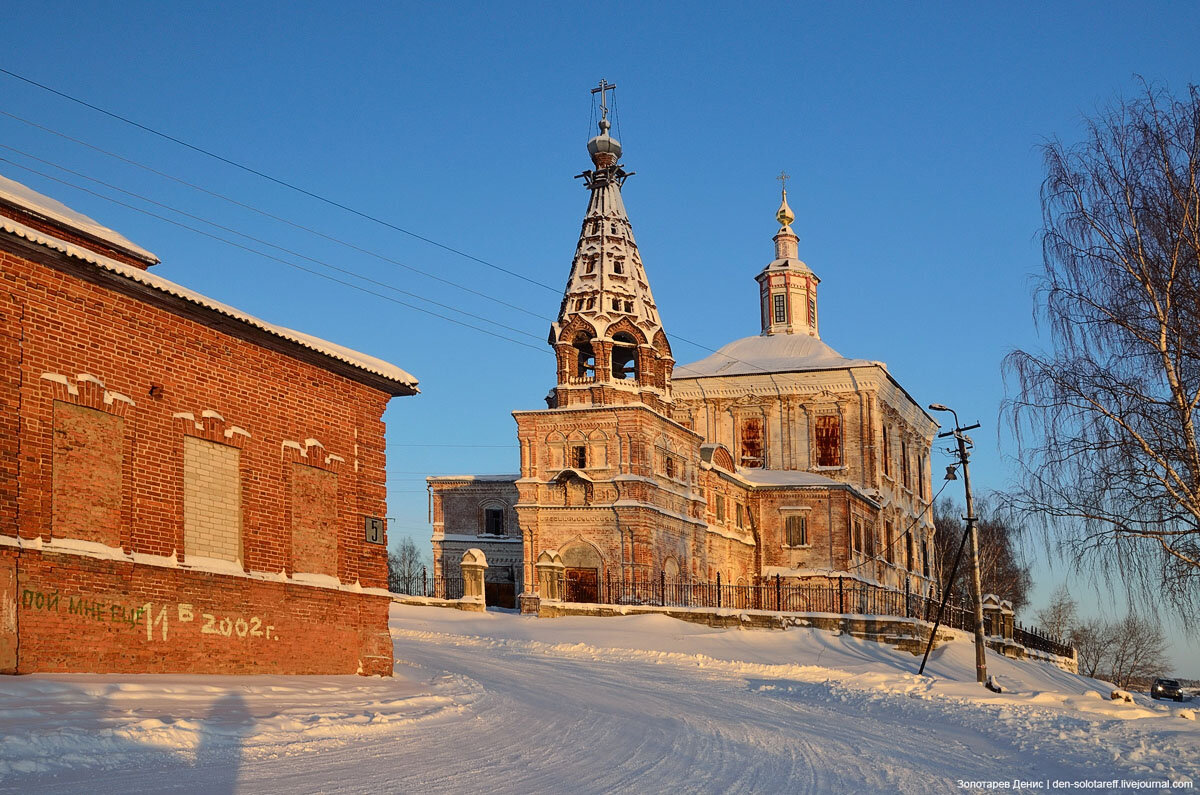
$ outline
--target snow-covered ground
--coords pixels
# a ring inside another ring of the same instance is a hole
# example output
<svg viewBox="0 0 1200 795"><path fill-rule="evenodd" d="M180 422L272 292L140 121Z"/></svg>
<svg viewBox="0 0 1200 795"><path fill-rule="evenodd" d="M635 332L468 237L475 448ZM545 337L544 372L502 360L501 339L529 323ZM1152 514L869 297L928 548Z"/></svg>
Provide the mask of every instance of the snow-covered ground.
<svg viewBox="0 0 1200 795"><path fill-rule="evenodd" d="M0 678L0 790L15 792L659 792L960 791L959 782L1030 781L1052 788L1055 781L1200 781L1200 726L1192 703L1167 705L1136 695L1133 705L1108 701L1109 686L1041 663L1018 663L990 654L989 668L1009 691L998 696L975 685L973 649L965 636L936 651L926 677L914 675L919 659L888 647L812 629L773 631L716 630L660 616L540 619L395 605L391 620L397 660L395 678L56 675Z"/></svg>

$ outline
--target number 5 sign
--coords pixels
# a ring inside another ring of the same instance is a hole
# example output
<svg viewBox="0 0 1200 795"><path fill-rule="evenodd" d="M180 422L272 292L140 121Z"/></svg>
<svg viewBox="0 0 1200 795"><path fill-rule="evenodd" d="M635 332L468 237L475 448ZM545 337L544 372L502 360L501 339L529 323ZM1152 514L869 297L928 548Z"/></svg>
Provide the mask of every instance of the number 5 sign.
<svg viewBox="0 0 1200 795"><path fill-rule="evenodd" d="M365 516L364 519L365 539L367 543L383 545L385 542L385 519L377 517Z"/></svg>

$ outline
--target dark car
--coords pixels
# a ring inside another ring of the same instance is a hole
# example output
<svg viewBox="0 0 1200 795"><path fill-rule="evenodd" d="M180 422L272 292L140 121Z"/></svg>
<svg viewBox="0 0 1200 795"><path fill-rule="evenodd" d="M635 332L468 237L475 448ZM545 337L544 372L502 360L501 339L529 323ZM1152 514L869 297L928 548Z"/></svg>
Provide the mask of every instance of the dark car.
<svg viewBox="0 0 1200 795"><path fill-rule="evenodd" d="M1177 701L1183 701L1183 692L1180 684L1177 680L1171 679L1158 678L1154 680L1153 684L1150 691L1151 698L1172 698Z"/></svg>

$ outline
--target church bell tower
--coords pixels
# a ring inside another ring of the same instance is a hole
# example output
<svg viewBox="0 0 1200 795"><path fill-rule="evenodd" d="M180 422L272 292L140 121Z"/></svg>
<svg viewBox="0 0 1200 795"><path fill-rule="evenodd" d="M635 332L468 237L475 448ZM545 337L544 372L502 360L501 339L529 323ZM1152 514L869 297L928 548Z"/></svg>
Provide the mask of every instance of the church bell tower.
<svg viewBox="0 0 1200 795"><path fill-rule="evenodd" d="M671 375L674 362L622 199L621 187L630 175L619 161L623 150L618 140L611 136L607 95L615 86L604 81L592 91L601 95L599 133L586 144L594 168L579 174L590 195L557 321L552 324L548 341L557 354L557 385L547 398L549 407L642 403L664 414L669 406Z"/></svg>
<svg viewBox="0 0 1200 795"><path fill-rule="evenodd" d="M806 264L798 258L798 237L790 226L796 218L787 202L786 173L782 173L779 178L783 186L781 203L775 218L782 225L774 238L775 258L756 277L760 287L762 335L789 334L806 334L819 339L817 288L820 280Z"/></svg>

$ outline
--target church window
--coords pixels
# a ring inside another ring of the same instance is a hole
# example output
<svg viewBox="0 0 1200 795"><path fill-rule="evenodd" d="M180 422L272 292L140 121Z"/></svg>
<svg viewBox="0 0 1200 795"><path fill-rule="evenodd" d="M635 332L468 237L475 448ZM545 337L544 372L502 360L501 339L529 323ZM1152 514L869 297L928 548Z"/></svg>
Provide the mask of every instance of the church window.
<svg viewBox="0 0 1200 795"><path fill-rule="evenodd" d="M576 377L583 378L593 378L595 374L595 356L591 341L584 332L579 332L574 340L573 345L577 353Z"/></svg>
<svg viewBox="0 0 1200 795"><path fill-rule="evenodd" d="M624 301L624 309L626 313L633 313L633 301Z"/></svg>
<svg viewBox="0 0 1200 795"><path fill-rule="evenodd" d="M910 532L906 534L906 564L905 568L909 571L913 571L914 569L915 548L914 541L912 534Z"/></svg>
<svg viewBox="0 0 1200 795"><path fill-rule="evenodd" d="M741 529L744 525L744 506L740 503L735 504L736 526Z"/></svg>
<svg viewBox="0 0 1200 795"><path fill-rule="evenodd" d="M672 479L675 477L675 460L669 455L665 457L664 467L666 476Z"/></svg>
<svg viewBox="0 0 1200 795"><path fill-rule="evenodd" d="M620 332L613 336L614 343L612 351L612 374L614 379L621 380L637 380L637 341L626 332Z"/></svg>
<svg viewBox="0 0 1200 795"><path fill-rule="evenodd" d="M717 523L724 523L725 519L725 500L724 495L717 494L715 498L715 511Z"/></svg>
<svg viewBox="0 0 1200 795"><path fill-rule="evenodd" d="M886 544L885 551L886 560L891 564L895 564L894 533L894 526L890 520L885 523L885 532L884 543Z"/></svg>
<svg viewBox="0 0 1200 795"><path fill-rule="evenodd" d="M810 296L808 302L809 316L808 318L810 327L816 327L816 302L815 297Z"/></svg>
<svg viewBox="0 0 1200 795"><path fill-rule="evenodd" d="M865 553L867 557L875 557L876 551L876 539L874 522L864 523L864 531Z"/></svg>
<svg viewBox="0 0 1200 795"><path fill-rule="evenodd" d="M591 227L591 234L598 234L600 230L600 222L597 220L593 220Z"/></svg>
<svg viewBox="0 0 1200 795"><path fill-rule="evenodd" d="M615 258L613 264L613 269L614 273L619 275L623 275L624 271L624 258Z"/></svg>
<svg viewBox="0 0 1200 795"><path fill-rule="evenodd" d="M786 296L782 294L776 294L773 296L774 316L774 323L785 323L787 320Z"/></svg>
<svg viewBox="0 0 1200 795"><path fill-rule="evenodd" d="M882 429L882 447L881 456L883 473L889 477L891 473L890 442L888 426L884 425Z"/></svg>
<svg viewBox="0 0 1200 795"><path fill-rule="evenodd" d="M587 467L587 447L584 445L576 445L571 448L571 463L574 468L583 469Z"/></svg>
<svg viewBox="0 0 1200 795"><path fill-rule="evenodd" d="M921 454L918 458L918 468L916 474L917 483L919 496L923 499L926 497L924 471L925 473L925 456Z"/></svg>
<svg viewBox="0 0 1200 795"><path fill-rule="evenodd" d="M499 508L487 508L485 511L485 534L501 536L505 534L504 510Z"/></svg>
<svg viewBox="0 0 1200 795"><path fill-rule="evenodd" d="M593 309L595 306L595 297L588 297L586 308L589 309Z"/></svg>
<svg viewBox="0 0 1200 795"><path fill-rule="evenodd" d="M740 443L740 466L747 468L763 468L763 436L762 419L758 417L744 419L741 424Z"/></svg>
<svg viewBox="0 0 1200 795"><path fill-rule="evenodd" d="M833 415L824 415L816 418L815 429L816 453L816 465L823 467L835 467L841 465L841 450L840 417Z"/></svg>
<svg viewBox="0 0 1200 795"><path fill-rule="evenodd" d="M926 578L930 577L930 546L927 538L922 544L923 550L923 574Z"/></svg>
<svg viewBox="0 0 1200 795"><path fill-rule="evenodd" d="M617 228L615 224L610 224L610 234L614 236L618 235L617 234Z"/></svg>
<svg viewBox="0 0 1200 795"><path fill-rule="evenodd" d="M596 261L596 255L589 255L586 260L586 273L590 274L594 272L595 265Z"/></svg>
<svg viewBox="0 0 1200 795"><path fill-rule="evenodd" d="M901 468L902 482L905 488L910 488L910 477L907 442L901 442Z"/></svg>
<svg viewBox="0 0 1200 795"><path fill-rule="evenodd" d="M786 546L799 547L808 545L807 530L807 517L796 515L789 515L785 519Z"/></svg>
<svg viewBox="0 0 1200 795"><path fill-rule="evenodd" d="M612 303L612 309L615 311L620 311L620 304L619 300L614 298L611 303Z"/></svg>
<svg viewBox="0 0 1200 795"><path fill-rule="evenodd" d="M861 521L856 518L852 520L851 541L852 548L856 552L861 552L863 548L862 529Z"/></svg>

